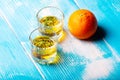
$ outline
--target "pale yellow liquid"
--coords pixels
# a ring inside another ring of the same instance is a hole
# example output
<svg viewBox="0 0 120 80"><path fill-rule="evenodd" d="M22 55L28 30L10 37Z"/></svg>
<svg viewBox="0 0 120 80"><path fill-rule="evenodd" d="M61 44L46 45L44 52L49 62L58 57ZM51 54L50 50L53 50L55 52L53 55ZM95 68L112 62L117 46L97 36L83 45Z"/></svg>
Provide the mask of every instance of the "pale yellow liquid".
<svg viewBox="0 0 120 80"><path fill-rule="evenodd" d="M34 47L33 45L32 52L32 53L34 57L36 60L37 61L40 63L44 64L48 63L52 63L52 62L56 56L57 52L56 42L52 40L48 37L38 36L40 37L36 37L33 41Z"/></svg>
<svg viewBox="0 0 120 80"><path fill-rule="evenodd" d="M63 30L63 22L59 20L59 19L54 16L47 16L45 17L44 17L39 20L42 25L43 25L44 29L43 33L49 35L49 36L53 36L55 32L59 38L62 36Z"/></svg>

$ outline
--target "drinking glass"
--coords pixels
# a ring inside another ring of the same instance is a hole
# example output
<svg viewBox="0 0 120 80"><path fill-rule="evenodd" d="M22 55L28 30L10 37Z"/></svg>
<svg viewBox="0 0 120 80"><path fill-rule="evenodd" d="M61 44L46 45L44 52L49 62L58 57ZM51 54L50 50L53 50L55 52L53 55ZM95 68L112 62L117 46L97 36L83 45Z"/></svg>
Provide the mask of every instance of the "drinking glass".
<svg viewBox="0 0 120 80"><path fill-rule="evenodd" d="M36 28L38 29L33 30L30 35L29 38L31 44L31 48L32 56L34 60L41 64L48 64L52 63L55 59L57 55L57 41L54 37L53 39L53 35L52 37L48 35L44 34L43 33L41 28Z"/></svg>
<svg viewBox="0 0 120 80"><path fill-rule="evenodd" d="M38 11L36 16L37 18L39 27L40 27L44 30L41 30L45 33L44 34L50 35L48 36L52 36L54 32L56 33L58 37L58 41L60 41L61 37L62 39L63 31L64 19L64 15L62 11L58 8L52 6L48 6L43 8Z"/></svg>

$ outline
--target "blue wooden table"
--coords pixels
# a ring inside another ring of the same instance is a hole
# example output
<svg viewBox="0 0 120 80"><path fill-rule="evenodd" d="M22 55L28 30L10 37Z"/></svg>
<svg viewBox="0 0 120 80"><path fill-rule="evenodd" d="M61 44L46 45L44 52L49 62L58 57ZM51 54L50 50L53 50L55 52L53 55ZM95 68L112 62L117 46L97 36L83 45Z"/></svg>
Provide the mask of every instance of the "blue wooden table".
<svg viewBox="0 0 120 80"><path fill-rule="evenodd" d="M0 80L120 80L120 0L108 0L110 1L104 0L0 0ZM36 14L38 10L48 5L55 6L61 9L64 13L65 17L64 28L66 32L67 35L65 39L59 46L58 52L59 52L61 60L58 64L54 65L41 65L37 63L31 58L30 53L31 55L30 45L28 37L29 37L31 31L38 27L37 24ZM93 39L89 40L79 40L72 36L69 31L68 28L67 22L70 15L73 11L77 10L82 8L87 9L93 12L95 15L97 19L98 23L98 29Z"/></svg>

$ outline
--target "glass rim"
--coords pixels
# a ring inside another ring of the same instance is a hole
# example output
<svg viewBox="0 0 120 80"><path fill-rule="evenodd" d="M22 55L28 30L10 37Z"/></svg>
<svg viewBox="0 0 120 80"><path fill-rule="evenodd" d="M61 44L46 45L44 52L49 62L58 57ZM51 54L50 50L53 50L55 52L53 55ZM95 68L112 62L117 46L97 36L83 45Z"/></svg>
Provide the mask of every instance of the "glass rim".
<svg viewBox="0 0 120 80"><path fill-rule="evenodd" d="M29 39L31 42L32 44L32 38L31 37L34 32L40 28L38 28L34 29L31 33L30 32Z"/></svg>
<svg viewBox="0 0 120 80"><path fill-rule="evenodd" d="M62 14L62 19L64 19L64 14L62 10L57 7L53 6L48 6L44 7L38 10L38 11L36 15L37 21L38 19L39 12L45 9L49 8L53 8L59 10Z"/></svg>

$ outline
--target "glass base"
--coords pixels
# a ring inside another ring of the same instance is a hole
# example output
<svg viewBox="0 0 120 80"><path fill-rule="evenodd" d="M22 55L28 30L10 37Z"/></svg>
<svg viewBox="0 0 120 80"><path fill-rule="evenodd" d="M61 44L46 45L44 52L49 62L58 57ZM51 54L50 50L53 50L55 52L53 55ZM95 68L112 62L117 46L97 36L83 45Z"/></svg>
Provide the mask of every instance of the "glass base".
<svg viewBox="0 0 120 80"><path fill-rule="evenodd" d="M59 62L59 56L56 54L58 53L55 54L51 56L47 59L42 59L32 56L35 61L40 64L55 64Z"/></svg>

